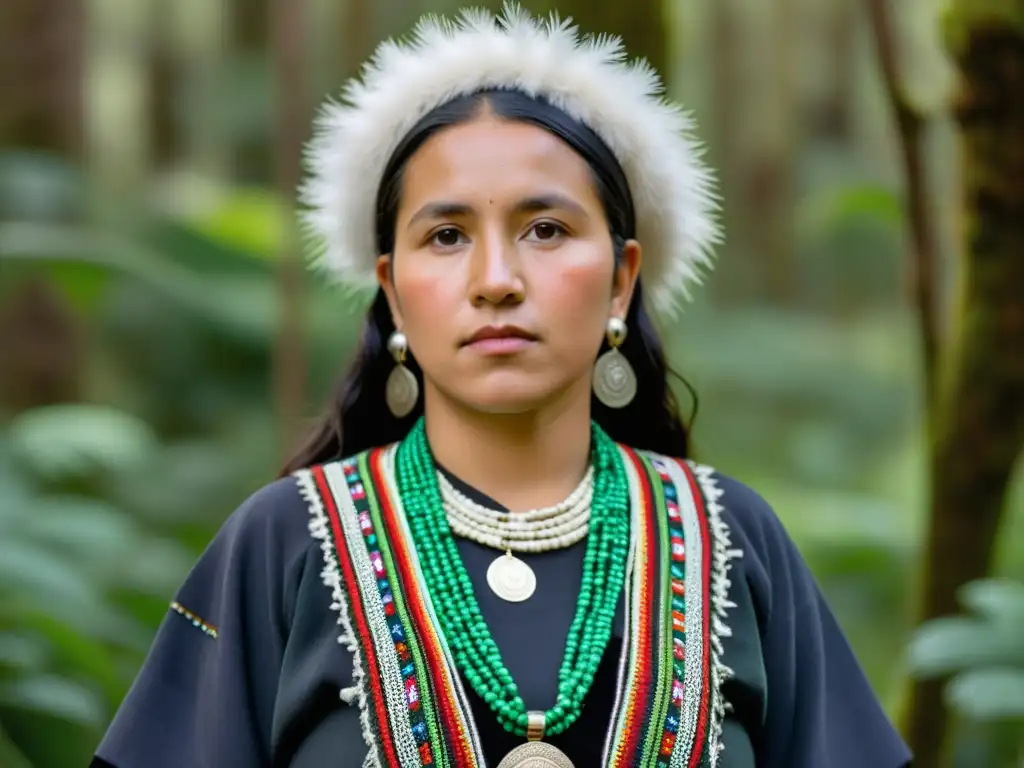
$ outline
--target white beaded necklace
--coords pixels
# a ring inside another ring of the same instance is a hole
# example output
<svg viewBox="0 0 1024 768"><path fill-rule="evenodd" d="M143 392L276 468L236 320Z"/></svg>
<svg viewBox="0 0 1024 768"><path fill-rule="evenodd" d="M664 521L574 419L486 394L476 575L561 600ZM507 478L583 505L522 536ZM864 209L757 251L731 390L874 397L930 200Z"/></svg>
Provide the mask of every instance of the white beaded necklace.
<svg viewBox="0 0 1024 768"><path fill-rule="evenodd" d="M590 509L593 492L593 471L591 467L581 482L566 499L552 506L519 513L492 510L468 498L452 485L445 475L439 473L439 484L443 503L450 527L455 534L492 548L509 551L534 553L566 548L584 539L589 530Z"/></svg>
<svg viewBox="0 0 1024 768"><path fill-rule="evenodd" d="M487 573L487 581L493 592L504 600L518 602L528 599L537 588L536 576L530 566L514 556L512 552L535 553L566 548L584 539L589 531L590 509L593 496L593 469L589 468L579 486L563 501L552 506L520 513L496 511L474 502L456 489L442 473L438 472L438 482L448 523L453 533L480 544L506 552L491 563Z"/></svg>

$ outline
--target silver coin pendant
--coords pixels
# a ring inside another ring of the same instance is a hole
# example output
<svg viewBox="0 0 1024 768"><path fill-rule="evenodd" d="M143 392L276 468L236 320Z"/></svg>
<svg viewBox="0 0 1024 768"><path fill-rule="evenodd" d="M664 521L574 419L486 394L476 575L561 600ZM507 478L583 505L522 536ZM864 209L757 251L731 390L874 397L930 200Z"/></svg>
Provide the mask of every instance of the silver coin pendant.
<svg viewBox="0 0 1024 768"><path fill-rule="evenodd" d="M532 741L517 747L507 754L499 764L497 768L574 768L573 764L565 754L552 745L539 741Z"/></svg>
<svg viewBox="0 0 1024 768"><path fill-rule="evenodd" d="M522 602L532 596L536 589L537 581L533 570L524 562L509 552L494 560L488 568L486 576L488 584L493 592L502 599L509 602Z"/></svg>
<svg viewBox="0 0 1024 768"><path fill-rule="evenodd" d="M596 361L593 374L593 390L599 401L611 408L621 408L629 404L636 397L637 385L637 379L634 371L628 360L616 349L612 349L604 354Z"/></svg>
<svg viewBox="0 0 1024 768"><path fill-rule="evenodd" d="M397 365L392 370L387 380L386 387L386 401L389 409L396 418L402 418L411 413L419 397L419 385L415 376L405 365Z"/></svg>

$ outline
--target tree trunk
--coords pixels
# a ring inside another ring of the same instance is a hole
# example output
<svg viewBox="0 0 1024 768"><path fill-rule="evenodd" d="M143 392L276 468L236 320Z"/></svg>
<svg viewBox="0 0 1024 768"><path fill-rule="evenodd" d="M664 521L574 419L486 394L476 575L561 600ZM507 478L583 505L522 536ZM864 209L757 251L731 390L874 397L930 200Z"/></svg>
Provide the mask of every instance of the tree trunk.
<svg viewBox="0 0 1024 768"><path fill-rule="evenodd" d="M987 575L1013 467L1024 441L1024 141L1024 0L996 4L955 0L947 18L948 45L961 73L955 113L961 131L964 195L967 230L962 297L955 350L948 362L933 423L934 440L931 449L931 483L932 513L927 542L922 619L957 613L956 592L962 584ZM942 700L942 681L925 681L912 687L905 728L915 756L915 768L936 768L944 764L943 741L949 719Z"/></svg>
<svg viewBox="0 0 1024 768"><path fill-rule="evenodd" d="M342 13L340 36L341 43L338 47L338 68L342 77L346 79L357 75L362 64L373 51L379 41L374 22L374 9L369 0L346 0Z"/></svg>
<svg viewBox="0 0 1024 768"><path fill-rule="evenodd" d="M738 156L744 145L739 117L744 84L741 75L741 59L744 37L739 21L739 13L734 0L716 0L710 4L711 50L709 60L712 89L710 130L706 132L711 159L720 183L720 192L723 202L721 218L726 237L724 249L729 256L743 251L745 240L741 229L744 220L741 193L743 186L742 164ZM722 258L716 266L716 279L711 281L709 286L716 299L725 305L746 293L746 271L740 259Z"/></svg>
<svg viewBox="0 0 1024 768"><path fill-rule="evenodd" d="M153 28L146 54L147 98L147 123L150 170L161 171L173 166L181 157L183 150L183 138L176 109L180 97L181 73L176 56L168 39L161 31L159 17L165 10L155 9L151 11Z"/></svg>
<svg viewBox="0 0 1024 768"><path fill-rule="evenodd" d="M83 60L84 9L82 0L3 0L0 4L0 146L56 152L73 160L81 160L84 149Z"/></svg>
<svg viewBox="0 0 1024 768"><path fill-rule="evenodd" d="M911 102L898 70L898 49L889 0L868 0L867 5L883 81L897 127L906 188L905 203L911 238L912 256L908 265L912 294L918 317L925 410L929 417L933 417L936 409L936 391L938 379L938 358L941 336L937 309L938 269L939 251L931 201L932 189L928 176L925 149L928 126L924 114Z"/></svg>
<svg viewBox="0 0 1024 768"><path fill-rule="evenodd" d="M854 123L854 113L857 105L856 90L856 41L857 21L853 0L836 0L829 9L825 34L827 48L831 63L828 91L816 106L814 118L816 135L843 145L848 144L852 138Z"/></svg>
<svg viewBox="0 0 1024 768"><path fill-rule="evenodd" d="M755 146L749 163L745 164L742 197L739 201L743 243L749 247L748 262L757 276L755 295L777 305L792 306L796 293L797 271L793 260L797 153L801 134L799 85L796 80L798 62L796 58L798 46L800 9L798 0L776 0L760 12L767 14L768 27L760 44L766 67L760 86L768 96L758 106L763 121L761 130L747 137Z"/></svg>
<svg viewBox="0 0 1024 768"><path fill-rule="evenodd" d="M62 295L42 277L34 277L18 285L0 308L0 393L0 413L13 414L36 407L79 400L81 393L81 372L84 366L82 338L73 313Z"/></svg>
<svg viewBox="0 0 1024 768"><path fill-rule="evenodd" d="M264 66L271 51L270 32L271 0L225 0L228 14L227 30L229 40L228 53L236 64L240 64L245 78L262 78L267 74ZM272 182L274 175L273 151L263 130L257 129L232 138L234 175L237 181L247 184L267 184ZM272 75L258 83L257 93L264 94L263 88L273 88ZM246 88L251 88L253 83L246 83Z"/></svg>
<svg viewBox="0 0 1024 768"><path fill-rule="evenodd" d="M1 0L0 5L0 150L25 150L46 152L78 165L84 159L83 52L84 8L80 0ZM73 400L79 396L82 376L82 341L76 320L59 291L43 277L33 277L13 287L0 308L0 411L13 414L28 408Z"/></svg>
<svg viewBox="0 0 1024 768"><path fill-rule="evenodd" d="M274 151L276 185L282 200L293 201L301 178L301 154L310 120L307 54L310 47L308 4L299 0L271 0L269 11L272 21L277 115ZM299 239L294 221L289 217L290 222L278 266L278 295L281 308L281 318L275 349L274 372L277 415L281 449L285 456L292 454L305 404L306 368L303 314L303 283L304 267L300 252Z"/></svg>

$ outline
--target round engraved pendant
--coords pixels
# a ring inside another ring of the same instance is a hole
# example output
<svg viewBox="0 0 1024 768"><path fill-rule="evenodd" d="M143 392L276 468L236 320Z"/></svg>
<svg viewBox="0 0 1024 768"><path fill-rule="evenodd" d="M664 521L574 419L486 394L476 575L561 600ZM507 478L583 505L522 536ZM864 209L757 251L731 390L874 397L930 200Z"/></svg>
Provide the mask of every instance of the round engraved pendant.
<svg viewBox="0 0 1024 768"><path fill-rule="evenodd" d="M535 591L537 582L535 574L527 564L510 553L506 553L492 562L488 569L486 576L488 584L494 593L501 598L509 602L519 602L527 600Z"/></svg>
<svg viewBox="0 0 1024 768"><path fill-rule="evenodd" d="M386 402L389 409L396 418L402 418L406 416L413 410L419 397L419 389L418 382L414 374L405 366L400 364L394 367L387 380L386 387Z"/></svg>
<svg viewBox="0 0 1024 768"><path fill-rule="evenodd" d="M601 356L595 364L593 375L593 390L599 401L610 408L622 408L629 404L636 395L637 385L636 375L628 361L617 349L612 349Z"/></svg>
<svg viewBox="0 0 1024 768"><path fill-rule="evenodd" d="M499 764L497 768L574 768L573 764L564 753L552 745L539 741L532 741L517 747L507 754Z"/></svg>

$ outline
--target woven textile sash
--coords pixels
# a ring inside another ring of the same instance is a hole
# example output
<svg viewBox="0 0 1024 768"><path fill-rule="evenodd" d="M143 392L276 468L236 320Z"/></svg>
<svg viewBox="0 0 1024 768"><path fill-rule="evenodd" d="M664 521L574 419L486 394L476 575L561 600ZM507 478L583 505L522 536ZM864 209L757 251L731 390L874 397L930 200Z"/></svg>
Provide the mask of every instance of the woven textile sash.
<svg viewBox="0 0 1024 768"><path fill-rule="evenodd" d="M420 766L471 768L484 765L483 753L466 694L428 593L398 493L394 464L396 445L295 473L311 515L310 530L321 546L324 559L323 580L330 590L342 630L340 641L353 655L354 685L341 691L342 698L358 705L368 753L365 766L412 768ZM631 493L631 544L625 591L625 626L614 711L605 743L604 767L713 768L718 762L725 705L720 687L731 671L721 663L721 638L729 633L723 619L728 607L729 561L734 555L718 502L720 495L711 468L620 447Z"/></svg>

